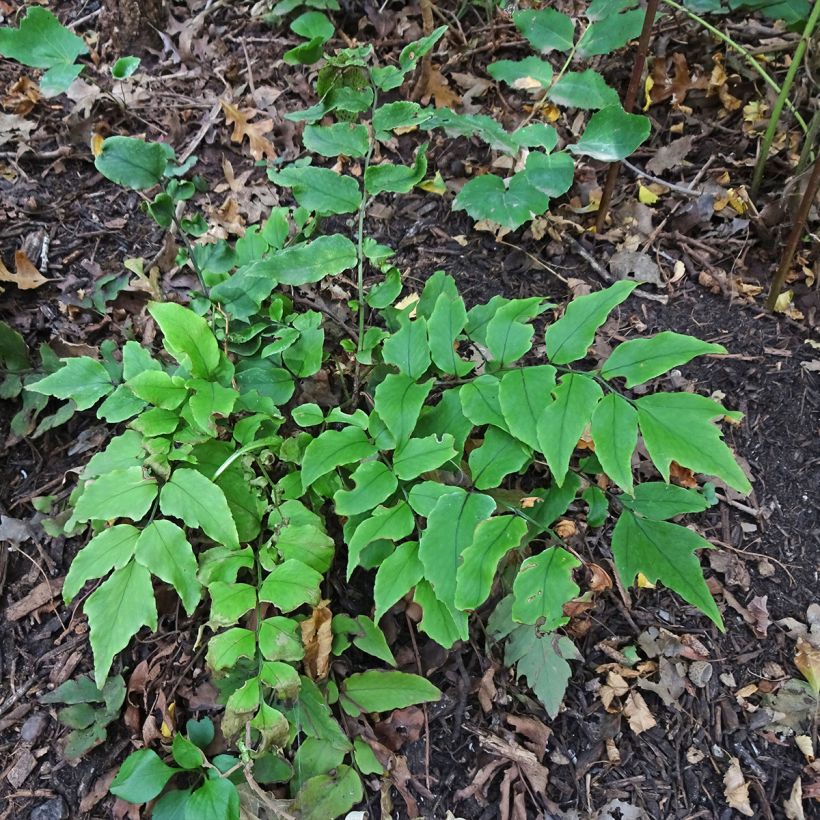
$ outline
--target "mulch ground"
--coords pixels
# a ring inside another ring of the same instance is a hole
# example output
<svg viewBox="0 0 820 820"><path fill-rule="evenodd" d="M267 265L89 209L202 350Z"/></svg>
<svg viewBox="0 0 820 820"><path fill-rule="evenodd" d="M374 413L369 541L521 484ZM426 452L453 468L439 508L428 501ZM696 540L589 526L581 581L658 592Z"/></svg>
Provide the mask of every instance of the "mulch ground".
<svg viewBox="0 0 820 820"><path fill-rule="evenodd" d="M780 817L799 777L805 794L820 796L820 777L791 738L772 730L766 701L794 676L795 629L817 623L820 541L818 348L813 329L818 318L817 255L802 249L789 316L767 314L759 307L794 207L787 169L795 147L785 140L772 164L759 211L744 199L756 145L742 107L763 93L732 56L721 59L727 79L712 88L691 78L711 77L723 53L699 31L670 18L660 24L654 55L658 88L666 66L680 96L680 56L689 67L685 106L674 107L663 97L649 109L654 137L630 162L640 169L681 133L694 137L686 158L655 175L680 185L700 176L701 196L664 195L654 208L637 201L635 173L623 168L609 231L594 240L582 231L605 170L596 162L582 165L567 200L531 228L496 238L450 207L451 195L411 194L370 213L368 233L396 248L411 289L440 267L454 274L469 304L497 294L565 299L614 279L613 254L633 251L657 283L646 288L652 298L632 299L604 326L604 344L666 328L723 344L731 354L692 363L670 377L670 387L715 394L746 417L726 438L754 477L754 493L747 500L719 487L720 502L696 522L699 530L719 548L702 560L727 622L723 635L665 590L606 591L568 626L585 660L575 663L563 710L555 720L501 666L501 654L477 626L472 640L447 653L421 636L415 655L403 618L391 625L397 653L412 668L418 663L446 694L426 715L430 733L420 733L414 712L391 720L381 730L398 733L409 772L409 790L423 817L502 817L729 818L724 779L737 759L757 817ZM101 313L89 298L134 255L159 266L164 295L183 299L194 282L173 266L173 248L139 209L139 197L112 186L94 171L89 146L91 133L141 133L170 142L180 154L195 143L199 172L210 182L210 217L225 222L226 175L248 175L234 192L242 222L256 221L277 199L242 146L235 144L216 104L220 96L275 120L269 137L284 161L298 156L298 132L281 114L312 102L307 69L285 65L279 58L294 41L285 25L273 30L249 19L250 4L194 3L177 10L164 47L140 53L147 76L124 109L112 96L106 67L87 71L85 99L41 101L27 117L36 123L25 145L0 144L0 253L8 265L18 247L48 247L47 285L24 292L8 286L0 303L0 316L21 331L32 348L49 341L63 356L136 334L150 289L132 280ZM7 801L0 818L124 817L125 807L106 796L107 782L159 703L176 702L178 713L206 713L214 701L194 646L195 625L169 617L158 636L144 636L122 657L126 671L145 660L146 677L130 696L125 720L110 725L108 741L71 765L58 752L65 730L37 697L92 664L79 608L62 606L56 592L79 543L49 537L38 527L33 496L68 497L77 470L106 442L107 429L86 413L36 438L17 439L8 428L16 403L0 401L0 513L30 528L23 542L0 544L0 793ZM446 81L438 95L457 94L470 110L496 113L510 129L521 117L524 99L485 81L488 61L526 53L514 28L500 13L489 21L479 5L441 2L441 14L455 25L436 63ZM418 11L399 2L346 4L336 20L344 37L372 41L385 57L421 34ZM456 185L493 159L480 143L433 138L431 166ZM82 18L78 31L94 37L99 2L75 0L56 9L65 23ZM758 44L791 37L752 17L734 25L734 34ZM606 533L587 534L581 526L576 536L592 562L611 567ZM601 58L598 67L616 88L623 87L632 59L622 54ZM408 808L397 791L384 798L376 781L364 808L375 817L390 799L398 815ZM636 727L621 707L634 694L643 698L655 725ZM0 59L0 90L13 86L24 70ZM419 138L408 134L394 146L395 155L409 159ZM550 770L546 789L537 787L532 761ZM347 603L367 607L367 589L352 588ZM802 726L818 749L816 720ZM727 111L727 94L742 104Z"/></svg>

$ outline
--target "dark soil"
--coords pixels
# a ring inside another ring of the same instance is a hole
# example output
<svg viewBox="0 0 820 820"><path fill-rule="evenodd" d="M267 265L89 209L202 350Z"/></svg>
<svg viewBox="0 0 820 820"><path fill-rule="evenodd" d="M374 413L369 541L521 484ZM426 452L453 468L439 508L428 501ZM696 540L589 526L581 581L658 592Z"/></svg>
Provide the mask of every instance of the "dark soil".
<svg viewBox="0 0 820 820"><path fill-rule="evenodd" d="M606 591L568 626L585 660L574 664L563 712L551 721L533 696L501 666L502 656L477 622L472 641L447 653L420 635L414 653L406 620L398 614L389 626L400 661L412 672L417 663L446 693L427 713L430 733L404 745L412 793L423 816L468 818L611 817L620 804L623 818L730 818L722 781L733 757L739 759L758 817L784 817L783 804L798 777L817 782L796 745L768 730L760 699L794 676L794 642L783 625L749 622L753 602L762 598L772 623L787 617L805 623L807 608L817 602L820 543L818 348L809 344L817 310L817 286L802 278L793 284L802 319L768 316L742 286L771 279L787 218L778 226L706 210L687 222L690 199L667 196L656 211L634 210L634 178L623 170L610 231L595 242L578 237L592 217L580 211L605 171L594 164L582 167L568 205L556 205L539 241L527 229L497 240L450 207L452 196L410 195L369 219L369 234L397 249L408 288L417 288L438 267L453 273L468 304L502 293L511 296L544 295L561 304L581 288L605 285L609 258L635 222L669 223L652 238L650 252L669 280L675 261L684 263L684 275L650 293L665 300L631 298L604 327L604 345L635 335L671 329L725 345L731 354L690 363L666 386L720 394L726 406L746 413L738 428L725 425L727 441L748 466L755 492L746 500L719 486L723 501L696 521L697 529L720 548L703 561L727 622L723 634L666 590ZM295 131L280 115L311 100L306 72L286 66L278 58L292 40L285 26L273 35L238 6L215 9L193 33L193 54L181 64L167 53L143 52L143 68L164 79L127 112L103 97L89 111L72 113L66 98L41 102L30 116L38 123L25 152L7 143L0 152L0 253L7 266L22 241L39 231L50 237L47 286L25 292L8 285L0 305L0 316L21 331L32 348L47 341L68 355L76 344L96 348L106 339L142 338L148 292L130 285L101 314L86 301L103 276L123 273L123 260L134 255L158 262L165 297L182 299L195 285L190 273L177 271L161 231L139 212L139 197L111 185L94 171L88 144L91 133L141 133L170 141L180 153L192 142L225 86L247 86L235 96L275 120L270 137L285 160L296 158ZM194 642L197 630L168 605L157 637L143 635L121 658L126 673L142 660L151 671L144 693L133 693L124 720L110 724L108 741L71 766L58 751L65 730L37 698L55 685L92 667L80 599L67 608L49 597L30 614L0 624L0 792L7 801L0 818L123 817L104 786L150 716L160 724L171 702L182 713L207 712L214 702ZM49 494L65 500L79 470L110 434L91 414L81 414L39 437L16 440L7 427L17 404L1 402L0 412L0 514L31 523L30 540L0 545L0 604L5 614L47 578L56 591L80 543L50 538L37 526L31 498ZM743 136L740 113L720 120L716 100L694 90L685 115L661 104L651 109L656 137L633 161L639 166L667 140L668 129L682 120L697 138L686 167L660 175L685 184L713 157L710 178L729 172L734 186L748 184L756 140ZM691 651L671 656L683 672L682 692L667 703L654 691L640 690L657 725L637 735L618 708L605 709L600 690L631 646L647 647L647 632L663 629ZM491 27L472 5L461 23L466 45L454 34L442 72L484 75L489 60L523 54L515 31L500 15ZM341 27L348 36L373 40L385 55L421 33L415 9L391 3L346 3ZM264 185L264 176L217 115L197 148L199 172L215 186L224 180L223 160L250 174L245 186ZM541 795L492 740L526 751L533 743L516 718L534 717L546 731L549 784ZM490 158L482 145L466 141L433 143L432 156L446 179L458 179ZM691 66L710 66L715 44L689 29L662 24L656 57L684 50ZM612 571L607 533L580 527L576 537L589 559ZM480 102L514 125L522 102L492 86ZM765 202L787 214L789 204L779 197L788 168L775 162ZM632 59L616 54L597 67L615 84L628 75ZM65 22L96 12L100 3L76 1L55 9ZM244 97L249 86L282 92L267 108ZM20 66L0 59L0 87L7 88L22 74ZM754 97L753 80L739 74L730 91L744 102ZM477 690L489 669L496 693L485 711ZM376 778L365 808L379 817L379 784ZM409 158L418 140L416 134L399 140L399 156ZM712 677L697 681L692 666L707 661ZM191 2L175 16L188 20L204 5ZM408 810L395 788L390 794L397 814ZM86 79L107 86L103 70ZM226 195L213 193L209 204L218 208ZM364 601L370 586L349 591ZM487 788L469 791L478 774ZM505 49L482 49L491 37ZM78 28L94 32L94 16ZM804 267L818 266L807 249ZM449 14L462 4L439 3Z"/></svg>

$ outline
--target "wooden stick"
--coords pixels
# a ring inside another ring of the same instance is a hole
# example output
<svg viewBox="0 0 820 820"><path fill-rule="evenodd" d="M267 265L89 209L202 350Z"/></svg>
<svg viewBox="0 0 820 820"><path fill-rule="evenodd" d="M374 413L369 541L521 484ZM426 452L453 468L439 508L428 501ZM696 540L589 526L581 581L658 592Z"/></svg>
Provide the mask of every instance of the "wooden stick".
<svg viewBox="0 0 820 820"><path fill-rule="evenodd" d="M635 105L648 51L652 28L658 8L659 0L648 0L646 11L638 45L637 52L626 95L623 105L625 112L631 113ZM596 233L600 234L604 228L620 167L620 162L612 162L609 167L596 220Z"/></svg>
<svg viewBox="0 0 820 820"><path fill-rule="evenodd" d="M802 236L811 207L820 186L820 152L814 162L812 173L803 196L791 231L788 237L782 260L773 280L766 305L769 310L773 310L778 297Z"/></svg>

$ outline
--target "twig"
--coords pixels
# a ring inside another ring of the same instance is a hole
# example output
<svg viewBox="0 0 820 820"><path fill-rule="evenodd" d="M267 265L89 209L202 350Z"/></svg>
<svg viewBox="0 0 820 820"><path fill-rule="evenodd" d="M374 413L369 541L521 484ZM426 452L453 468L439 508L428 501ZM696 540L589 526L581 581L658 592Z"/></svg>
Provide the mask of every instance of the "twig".
<svg viewBox="0 0 820 820"><path fill-rule="evenodd" d="M638 94L638 90L646 61L652 29L657 11L659 0L648 0L642 28L632 71L623 106L624 110L629 113L633 110ZM601 233L605 225L620 167L620 163L610 163L596 218L596 233Z"/></svg>
<svg viewBox="0 0 820 820"><path fill-rule="evenodd" d="M669 182L654 176L633 165L626 160L622 160L621 164L638 176L642 177L673 191L692 197L699 197L703 192L701 189L693 190L691 186L685 186Z"/></svg>
<svg viewBox="0 0 820 820"><path fill-rule="evenodd" d="M429 790L431 785L430 768L430 738L428 713L426 704L422 704L425 732L425 780L426 786ZM406 621L415 657L418 673L420 677L424 677L423 667L415 635L415 626L406 611L405 613Z"/></svg>

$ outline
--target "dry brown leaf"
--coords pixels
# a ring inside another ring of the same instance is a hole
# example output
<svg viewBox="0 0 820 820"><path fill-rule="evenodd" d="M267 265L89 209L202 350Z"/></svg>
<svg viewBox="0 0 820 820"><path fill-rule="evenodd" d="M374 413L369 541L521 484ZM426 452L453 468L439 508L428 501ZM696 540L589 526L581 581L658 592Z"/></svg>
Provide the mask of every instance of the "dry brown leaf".
<svg viewBox="0 0 820 820"><path fill-rule="evenodd" d="M745 816L755 816L749 801L749 784L745 781L738 758L731 758L730 766L723 778L724 788L724 795L728 805Z"/></svg>
<svg viewBox="0 0 820 820"><path fill-rule="evenodd" d="M567 539L573 536L577 533L577 526L572 520L566 519L562 519L554 526L554 530L560 539Z"/></svg>
<svg viewBox="0 0 820 820"><path fill-rule="evenodd" d="M522 715L507 715L506 720L517 732L525 737L529 742L529 748L538 756L539 760L542 759L546 751L547 744L553 733L552 730L541 721L536 718Z"/></svg>
<svg viewBox="0 0 820 820"><path fill-rule="evenodd" d="M31 112L35 105L41 98L41 94L37 85L28 76L24 75L7 88L7 94L2 101L3 107L19 115L24 116Z"/></svg>
<svg viewBox="0 0 820 820"><path fill-rule="evenodd" d="M323 603L318 607L314 608L310 617L300 623L302 641L305 651L304 666L309 676L314 680L322 680L327 676L332 645L332 631L331 627L332 613Z"/></svg>
<svg viewBox="0 0 820 820"><path fill-rule="evenodd" d="M225 116L226 122L235 126L231 136L231 142L240 143L247 138L252 156L258 161L265 156L273 160L276 156L276 152L272 143L262 135L269 133L273 128L273 120L269 118L253 123L249 122L258 112L254 108L241 109L221 99L220 102Z"/></svg>
<svg viewBox="0 0 820 820"><path fill-rule="evenodd" d="M802 780L799 776L791 789L789 797L784 803L784 813L787 820L805 820L805 816L802 805L803 801Z"/></svg>
<svg viewBox="0 0 820 820"><path fill-rule="evenodd" d="M609 671L607 677L607 682L601 686L599 693L604 708L608 711L618 711L612 708L612 703L616 697L622 697L629 692L629 686L625 679L619 674L613 671Z"/></svg>
<svg viewBox="0 0 820 820"><path fill-rule="evenodd" d="M494 666L490 666L483 674L479 684L477 693L478 699L483 711L487 713L492 711L493 702L497 694L497 689L494 682L494 675L496 670Z"/></svg>
<svg viewBox="0 0 820 820"><path fill-rule="evenodd" d="M691 469L683 467L676 462L672 461L669 468L670 478L680 485L686 488L693 489L698 487L698 483Z"/></svg>
<svg viewBox="0 0 820 820"><path fill-rule="evenodd" d="M668 170L677 168L692 149L694 140L694 136L685 136L673 141L668 145L660 148L655 154L647 163L646 168L652 174L659 175Z"/></svg>
<svg viewBox="0 0 820 820"><path fill-rule="evenodd" d="M13 283L21 290L26 290L38 288L50 280L41 275L37 268L31 261L23 250L19 250L15 252L15 268L16 272L13 275L0 260L0 281L5 281Z"/></svg>
<svg viewBox="0 0 820 820"><path fill-rule="evenodd" d="M704 89L708 87L709 82L708 78L697 71L690 70L685 55L677 52L672 55L670 65L670 58L663 59L659 58L654 61L652 72L652 86L648 98L653 105L671 98L673 104L679 105L684 102L689 91L696 89ZM669 75L672 68L672 76Z"/></svg>
<svg viewBox="0 0 820 820"><path fill-rule="evenodd" d="M613 583L612 578L606 570L598 564L590 563L585 566L590 573L591 577L589 585L589 589L596 593L613 587Z"/></svg>
<svg viewBox="0 0 820 820"><path fill-rule="evenodd" d="M749 603L747 609L753 619L752 627L756 635L761 638L765 638L771 622L767 606L767 600L768 596L755 596Z"/></svg>
<svg viewBox="0 0 820 820"><path fill-rule="evenodd" d="M624 705L623 714L627 717L630 727L635 734L639 734L652 728L657 724L646 703L642 696L638 692L633 692L628 697Z"/></svg>

